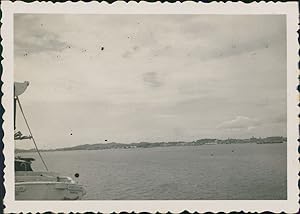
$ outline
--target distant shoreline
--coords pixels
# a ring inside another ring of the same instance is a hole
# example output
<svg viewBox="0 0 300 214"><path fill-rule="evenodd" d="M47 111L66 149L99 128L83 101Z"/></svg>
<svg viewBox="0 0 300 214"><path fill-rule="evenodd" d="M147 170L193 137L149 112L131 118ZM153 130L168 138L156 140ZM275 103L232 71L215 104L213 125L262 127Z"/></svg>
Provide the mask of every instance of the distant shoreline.
<svg viewBox="0 0 300 214"><path fill-rule="evenodd" d="M277 137L255 138L254 137L249 139L228 139L224 140L214 139L207 139L209 138L188 142L183 141L167 142L156 142L152 143L148 142L132 143L128 144L116 143L115 142L109 143L87 144L70 147L59 148L53 149L41 149L40 151L44 152L61 151L65 151L88 150L95 150L118 149L124 149L147 148L164 147L187 146L196 146L207 145L230 144L275 144L287 142L287 138L283 137ZM19 153L34 152L36 149L15 149L15 153Z"/></svg>

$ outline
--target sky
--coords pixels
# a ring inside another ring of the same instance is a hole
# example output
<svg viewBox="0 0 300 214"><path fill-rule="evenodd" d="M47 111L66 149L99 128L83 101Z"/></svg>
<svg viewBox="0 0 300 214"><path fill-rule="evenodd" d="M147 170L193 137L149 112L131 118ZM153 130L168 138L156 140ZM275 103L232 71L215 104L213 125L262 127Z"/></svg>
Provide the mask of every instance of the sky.
<svg viewBox="0 0 300 214"><path fill-rule="evenodd" d="M20 99L37 144L43 149L64 147L87 144L117 142L121 143L173 141L189 141L204 138L241 138L275 136L286 136L286 71L286 22L285 15L95 15L29 14L15 14L14 19L14 79L18 82L30 81L30 85ZM17 116L17 127L24 134L28 133L20 114ZM16 148L34 148L31 141L17 141Z"/></svg>

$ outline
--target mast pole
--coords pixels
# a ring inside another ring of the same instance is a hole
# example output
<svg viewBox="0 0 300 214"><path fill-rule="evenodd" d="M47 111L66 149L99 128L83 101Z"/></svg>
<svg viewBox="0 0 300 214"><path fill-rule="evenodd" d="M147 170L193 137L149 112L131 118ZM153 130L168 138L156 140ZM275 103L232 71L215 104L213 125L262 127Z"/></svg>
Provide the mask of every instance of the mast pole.
<svg viewBox="0 0 300 214"><path fill-rule="evenodd" d="M16 98L14 95L14 130L16 130Z"/></svg>
<svg viewBox="0 0 300 214"><path fill-rule="evenodd" d="M32 139L35 146L36 150L39 155L40 159L41 159L46 170L48 171L48 168L43 158L42 159L42 155L41 155L36 143L30 128L26 118L22 107L19 99L18 96L16 96L15 101L17 101L23 117L25 121L27 127L30 134L31 138Z"/></svg>

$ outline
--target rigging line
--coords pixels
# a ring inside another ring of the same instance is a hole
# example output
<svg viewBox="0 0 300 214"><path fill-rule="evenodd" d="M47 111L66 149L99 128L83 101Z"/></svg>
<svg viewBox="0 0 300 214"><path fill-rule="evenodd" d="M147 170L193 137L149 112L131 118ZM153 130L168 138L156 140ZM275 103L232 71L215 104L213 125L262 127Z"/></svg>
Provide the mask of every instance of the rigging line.
<svg viewBox="0 0 300 214"><path fill-rule="evenodd" d="M16 99L20 108L22 115L24 119L29 132L34 143L36 150L38 153L47 171L48 171L48 168L44 160L41 155L36 143L31 131L31 130L28 123L24 113L23 109L19 100L18 96L16 96Z"/></svg>

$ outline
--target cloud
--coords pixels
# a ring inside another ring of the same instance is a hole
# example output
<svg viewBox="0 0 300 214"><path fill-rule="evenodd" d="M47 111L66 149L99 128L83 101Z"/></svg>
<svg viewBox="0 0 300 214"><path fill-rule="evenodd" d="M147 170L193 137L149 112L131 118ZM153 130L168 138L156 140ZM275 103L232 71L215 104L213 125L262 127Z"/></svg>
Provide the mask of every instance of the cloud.
<svg viewBox="0 0 300 214"><path fill-rule="evenodd" d="M151 57L166 56L170 55L172 52L172 46L168 45L164 45L163 47L159 47L150 51L150 55Z"/></svg>
<svg viewBox="0 0 300 214"><path fill-rule="evenodd" d="M15 53L19 56L21 55L26 56L32 54L43 52L54 52L58 51L59 52L71 46L67 42L62 40L58 34L50 31L47 28L44 24L41 18L35 16L27 15L21 15L15 15L15 19L16 19L14 28L16 32L14 37Z"/></svg>
<svg viewBox="0 0 300 214"><path fill-rule="evenodd" d="M156 72L148 72L143 74L143 79L146 84L151 87L156 88L162 86L162 82L160 81Z"/></svg>
<svg viewBox="0 0 300 214"><path fill-rule="evenodd" d="M281 114L279 115L278 115L271 120L270 122L277 123L286 123L287 121L287 115L285 114Z"/></svg>
<svg viewBox="0 0 300 214"><path fill-rule="evenodd" d="M237 116L236 118L228 121L225 121L218 125L217 128L221 129L238 130L247 130L249 131L257 127L258 124L259 126L259 120L250 118L249 117L241 116Z"/></svg>
<svg viewBox="0 0 300 214"><path fill-rule="evenodd" d="M62 51L68 47L68 43L60 41L56 35L54 34L43 32L39 32L39 33L25 40L22 40L16 39L15 43L16 45L16 54L20 55L23 54L27 55L28 54L33 54L47 51L50 52Z"/></svg>
<svg viewBox="0 0 300 214"><path fill-rule="evenodd" d="M286 32L285 25L285 17L280 15L275 16L263 15L248 17L250 16L241 16L238 18L228 15L222 16L201 16L198 20L196 19L188 25L185 26L185 33L193 37L190 40L197 44L194 49L190 50L189 56L200 58L203 61L215 60L247 54L251 56L256 56L257 52L265 49L269 50L275 46L279 46L284 44ZM242 38L249 38L246 40L240 38ZM220 24L220 20L222 20L222 24Z"/></svg>
<svg viewBox="0 0 300 214"><path fill-rule="evenodd" d="M130 58L131 57L140 50L140 47L138 46L133 46L132 49L128 50L125 51L122 55L123 58Z"/></svg>

